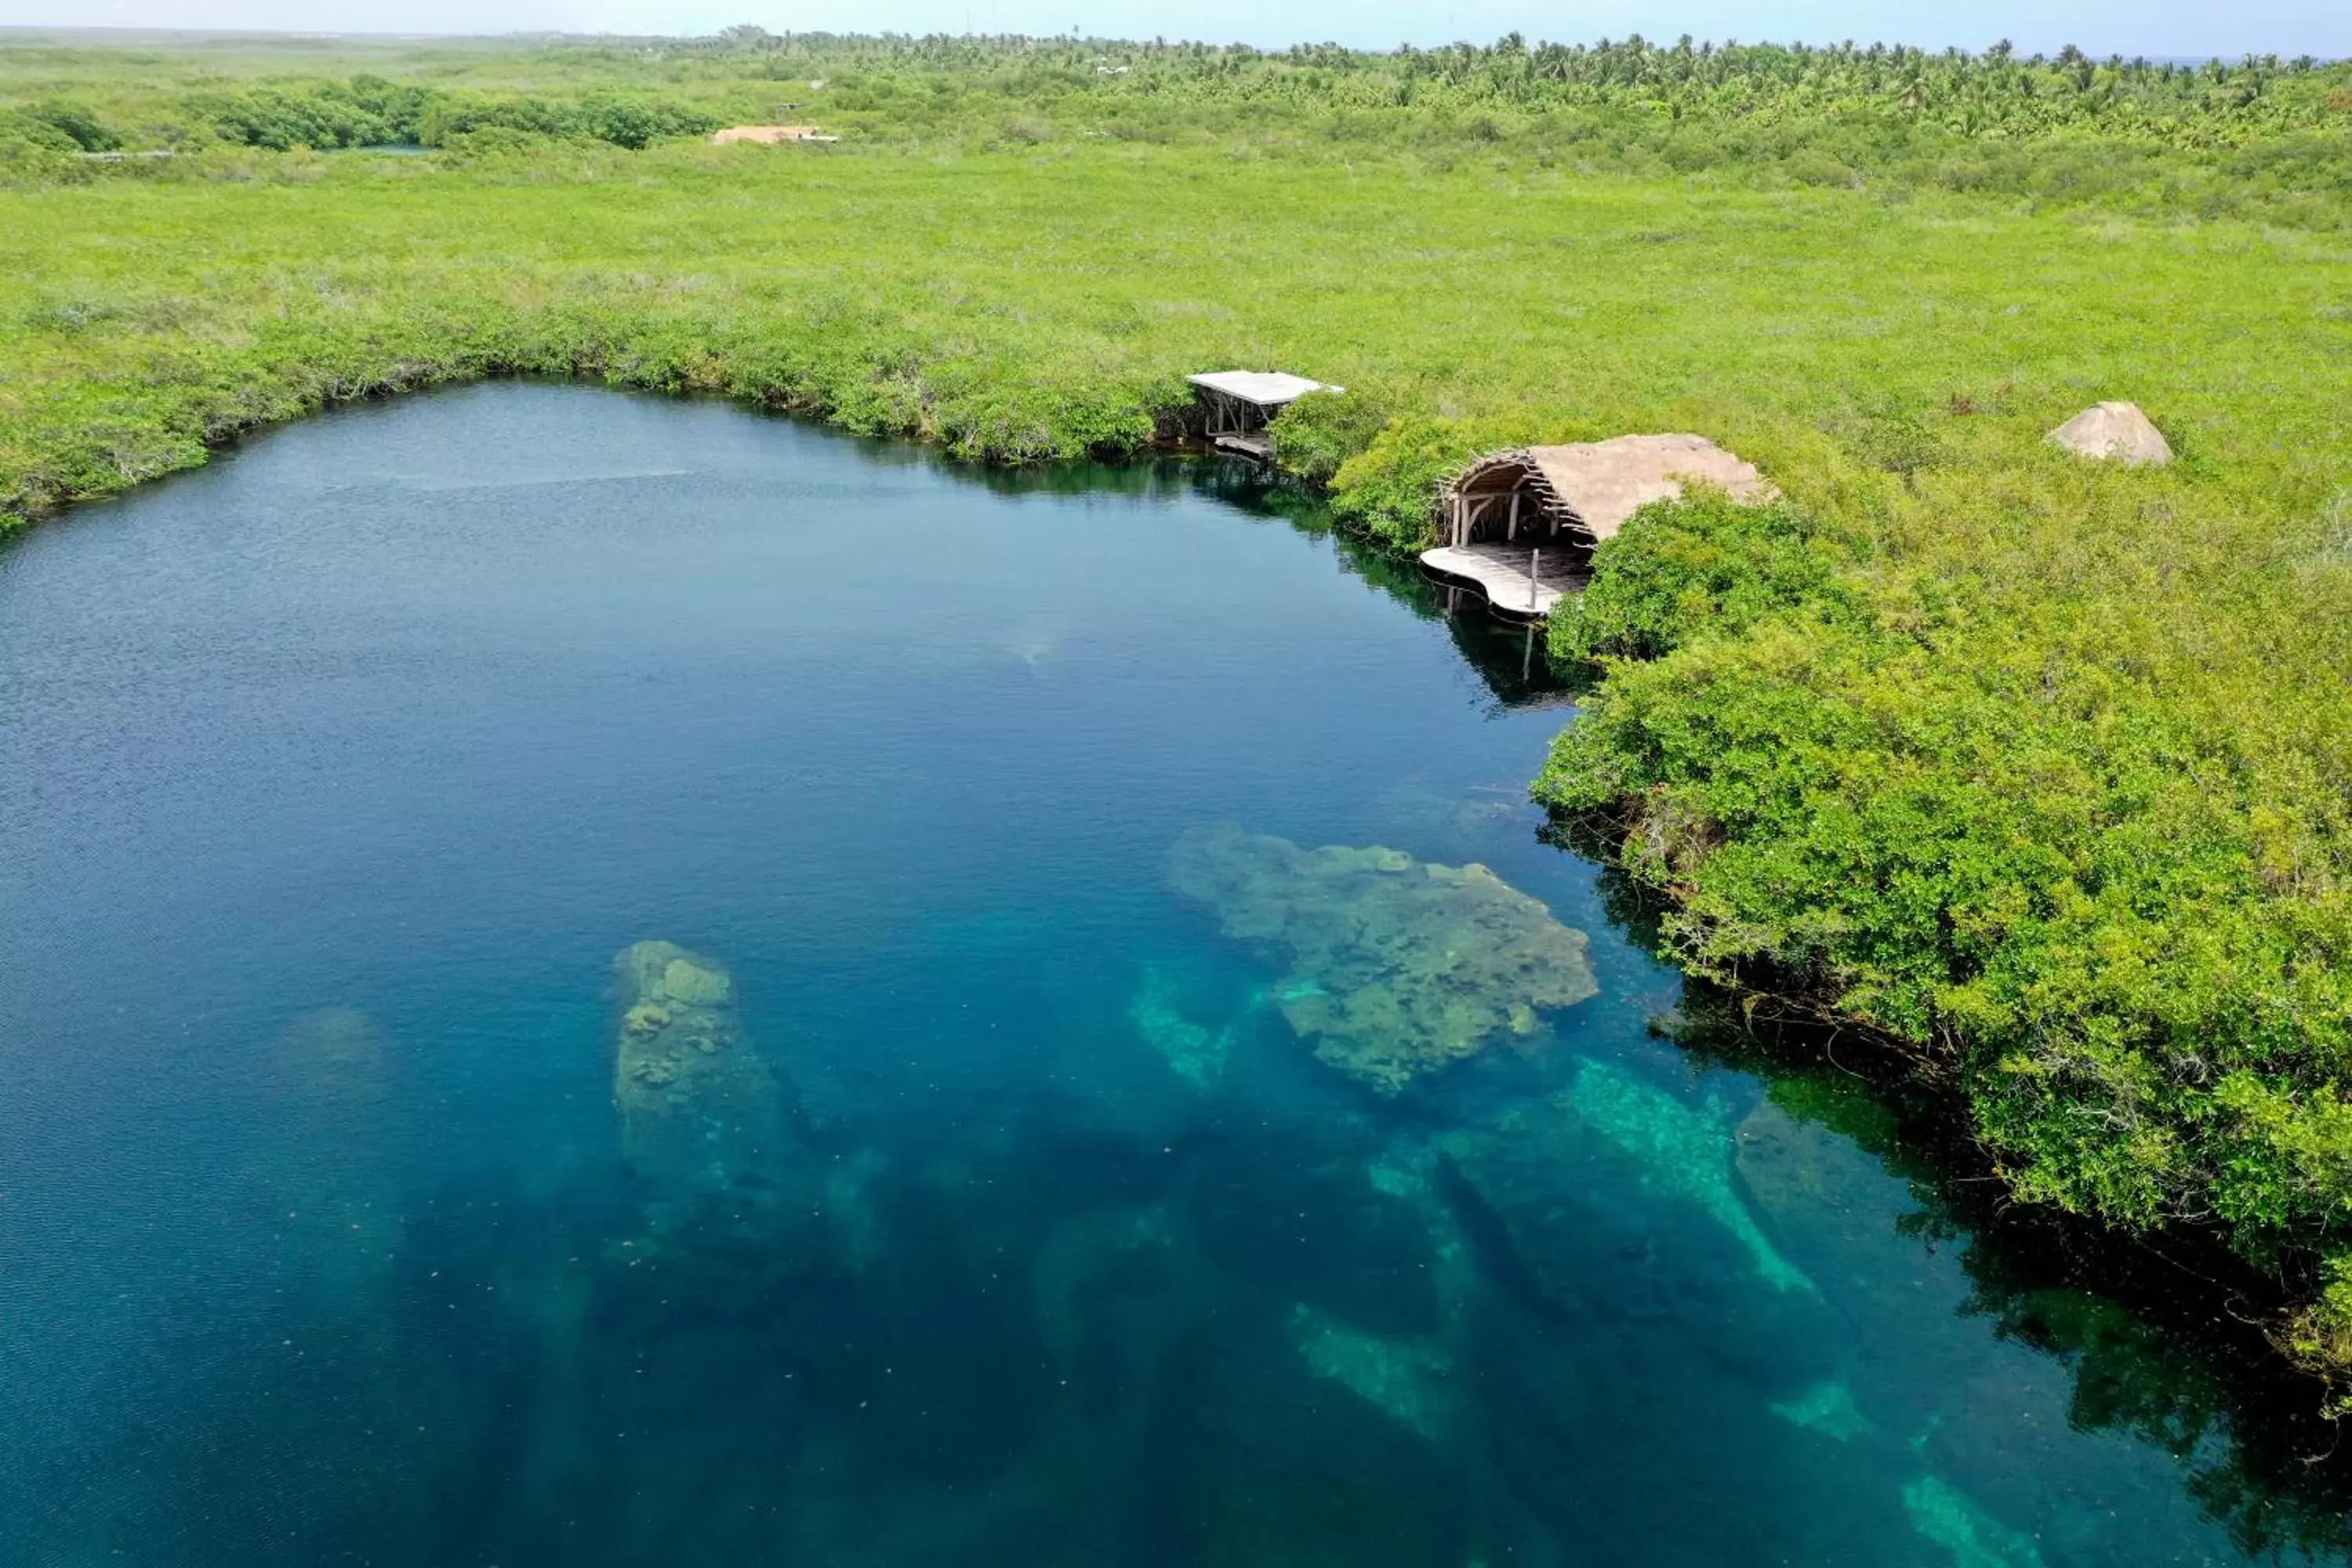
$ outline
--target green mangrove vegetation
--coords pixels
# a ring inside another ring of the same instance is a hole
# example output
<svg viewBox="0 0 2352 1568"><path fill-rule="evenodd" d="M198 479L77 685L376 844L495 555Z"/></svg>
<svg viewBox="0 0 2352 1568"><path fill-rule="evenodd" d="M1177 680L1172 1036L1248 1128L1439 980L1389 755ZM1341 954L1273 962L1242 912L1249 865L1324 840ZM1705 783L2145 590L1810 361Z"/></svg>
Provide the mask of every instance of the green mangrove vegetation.
<svg viewBox="0 0 2352 1568"><path fill-rule="evenodd" d="M1683 964L1897 1041L1952 1098L2016 1194L2138 1231L2185 1227L2219 1239L2276 1283L2280 1343L2324 1373L2352 1372L2352 67L2268 58L2194 66L1874 48L1500 43L1389 55L1060 40L782 37L742 27L713 39L410 45L250 40L131 51L14 33L0 52L0 527L195 464L239 431L352 398L483 375L541 374L733 397L1009 464L1136 451L1183 432L1189 371L1271 365L1347 384L1281 419L1282 465L1362 537L1402 554L1431 541L1433 489L1470 457L1504 445L1692 429L1759 463L1787 499L1750 510L1704 495L1646 510L1600 552L1592 591L1549 627L1553 656L1601 676L1536 789L1669 905L1661 939ZM2100 398L2136 400L2180 454L2166 469L2105 468L2051 448L2046 432ZM786 119L841 136L824 147L710 146L712 127ZM1913 1506L1958 1539L1971 1527L1926 1482Z"/></svg>

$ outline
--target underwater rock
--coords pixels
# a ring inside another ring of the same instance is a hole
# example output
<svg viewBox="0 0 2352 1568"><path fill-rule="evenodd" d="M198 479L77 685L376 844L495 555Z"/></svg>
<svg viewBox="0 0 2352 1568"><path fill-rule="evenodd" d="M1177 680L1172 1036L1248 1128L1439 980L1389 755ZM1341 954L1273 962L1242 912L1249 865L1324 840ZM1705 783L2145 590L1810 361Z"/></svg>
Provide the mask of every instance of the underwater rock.
<svg viewBox="0 0 2352 1568"><path fill-rule="evenodd" d="M1213 1031L1181 1011L1178 987L1172 975L1164 967L1148 966L1128 1009L1129 1019L1139 1034L1180 1077L1197 1086L1206 1086L1221 1076L1236 1037L1237 1025L1231 1022Z"/></svg>
<svg viewBox="0 0 2352 1568"><path fill-rule="evenodd" d="M1827 1451L1822 1444L1795 1441L1748 1377L1727 1377L1724 1367L1666 1323L1534 1310L1499 1289L1478 1298L1454 1377L1473 1393L1486 1441L1479 1450L1483 1467L1566 1548L1554 1563L1639 1564L1641 1568L1723 1568L1727 1564L1801 1564L1811 1568L1930 1568L1925 1552L1905 1552L1910 1531L1895 1487L1874 1476L1880 1451ZM1749 1285L1748 1296L1784 1309L1797 1301ZM1737 1332L1737 1321L1720 1318L1699 1327Z"/></svg>
<svg viewBox="0 0 2352 1568"><path fill-rule="evenodd" d="M1314 1374L1336 1382L1422 1437L1435 1439L1447 1428L1453 1415L1453 1356L1442 1341L1423 1337L1399 1339L1361 1333L1301 1302L1294 1308L1291 1331L1302 1357Z"/></svg>
<svg viewBox="0 0 2352 1568"><path fill-rule="evenodd" d="M268 1123L250 1142L247 1164L247 1189L280 1241L273 1265L328 1295L361 1300L383 1280L401 1239L398 1191L384 1157L392 1110L393 1054L383 1033L366 1014L348 1006L328 1006L299 1014L268 1045L262 1058L270 1109Z"/></svg>
<svg viewBox="0 0 2352 1568"><path fill-rule="evenodd" d="M1906 1509L1919 1534L1949 1552L1956 1568L2042 1568L2042 1559L2032 1539L1999 1522L1966 1494L1930 1473L1905 1486L1903 1495Z"/></svg>
<svg viewBox="0 0 2352 1568"><path fill-rule="evenodd" d="M1736 1165L1741 1178L1762 1209L1775 1216L1799 1216L1836 1208L1851 1192L1877 1185L1868 1178L1884 1176L1883 1167L1847 1139L1826 1126L1799 1118L1769 1098L1760 1100L1740 1121L1736 1131Z"/></svg>
<svg viewBox="0 0 2352 1568"><path fill-rule="evenodd" d="M830 1219L840 1240L843 1259L853 1271L862 1271L878 1256L883 1245L880 1222L874 1195L875 1187L888 1170L888 1159L878 1150L861 1149L835 1157L823 1177L820 1191L820 1211Z"/></svg>
<svg viewBox="0 0 2352 1568"><path fill-rule="evenodd" d="M1778 1290L1816 1291L1813 1282L1773 1247L1732 1184L1734 1142L1722 1119L1692 1110L1673 1097L1613 1066L1595 1061L1581 1068L1569 1093L1573 1111L1605 1137L1642 1163L1643 1184L1694 1201L1732 1235L1753 1258L1759 1274Z"/></svg>
<svg viewBox="0 0 2352 1568"><path fill-rule="evenodd" d="M1310 849L1228 826L1185 833L1171 853L1171 881L1180 894L1216 909L1226 935L1286 948L1294 971L1275 992L1278 1008L1297 1036L1314 1041L1315 1057L1387 1094L1501 1040L1524 1046L1538 1037L1541 1010L1568 1007L1598 994L1585 934L1559 923L1541 902L1511 888L1482 865L1453 867L1417 861L1394 848L1332 847Z"/></svg>
<svg viewBox="0 0 2352 1568"><path fill-rule="evenodd" d="M1541 1320L1628 1336L1753 1388L1766 1400L1792 1400L1840 1370L1850 1352L1853 1331L1841 1313L1769 1243L1735 1190L1727 1131L1717 1119L1634 1080L1621 1068L1587 1064L1570 1090L1515 1103L1484 1123L1440 1133L1441 1183L1489 1278Z"/></svg>
<svg viewBox="0 0 2352 1568"><path fill-rule="evenodd" d="M332 1120L372 1111L380 1106L388 1090L390 1055L383 1035L368 1016L356 1008L338 1005L318 1008L299 1016L272 1042L266 1059L272 1095L299 1113L315 1131L320 1116Z"/></svg>
<svg viewBox="0 0 2352 1568"><path fill-rule="evenodd" d="M1439 1141L1454 1169L1501 1222L1540 1289L1563 1303L1580 1295L1580 1250L1649 1246L1646 1221L1609 1198L1631 1179L1642 1193L1693 1204L1709 1217L1778 1292L1817 1296L1812 1280L1785 1258L1765 1236L1734 1185L1730 1138L1723 1122L1606 1063L1586 1063L1568 1089L1549 1099L1514 1105L1485 1125L1448 1134Z"/></svg>
<svg viewBox="0 0 2352 1568"><path fill-rule="evenodd" d="M1770 1404L1771 1413L1797 1426L1823 1434L1843 1442L1850 1442L1873 1431L1873 1426L1857 1405L1851 1385L1843 1380L1832 1379L1817 1384L1794 1399Z"/></svg>
<svg viewBox="0 0 2352 1568"><path fill-rule="evenodd" d="M635 943L615 957L623 1008L614 1067L614 1100L621 1115L624 1158L642 1177L672 1194L777 1189L789 1163L793 1143L782 1087L751 1046L735 1009L732 983L723 967L665 941Z"/></svg>

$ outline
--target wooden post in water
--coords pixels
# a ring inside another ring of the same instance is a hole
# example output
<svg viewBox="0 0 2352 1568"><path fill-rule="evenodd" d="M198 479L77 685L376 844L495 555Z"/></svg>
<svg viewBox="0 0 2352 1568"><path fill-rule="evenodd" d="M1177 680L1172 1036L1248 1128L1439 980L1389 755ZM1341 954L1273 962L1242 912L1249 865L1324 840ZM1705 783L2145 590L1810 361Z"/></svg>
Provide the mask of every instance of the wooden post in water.
<svg viewBox="0 0 2352 1568"><path fill-rule="evenodd" d="M1536 611L1539 584L1539 573L1540 549L1531 551L1530 572L1530 595L1528 607L1532 615Z"/></svg>

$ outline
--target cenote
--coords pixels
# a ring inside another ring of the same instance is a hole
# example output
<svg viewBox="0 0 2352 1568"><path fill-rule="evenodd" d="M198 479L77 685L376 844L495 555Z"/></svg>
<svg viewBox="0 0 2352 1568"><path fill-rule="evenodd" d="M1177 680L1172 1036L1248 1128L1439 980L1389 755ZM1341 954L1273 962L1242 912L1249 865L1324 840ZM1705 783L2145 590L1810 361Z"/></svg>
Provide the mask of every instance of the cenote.
<svg viewBox="0 0 2352 1568"><path fill-rule="evenodd" d="M1182 466L995 478L728 406L500 384L348 411L268 435L208 468L42 527L0 553L0 1561L43 1564L1270 1564L1866 1563L1969 1568L2270 1561L2338 1533L2335 1494L2252 1426L2231 1375L1955 1218L1831 1079L1752 1077L1653 1035L1684 987L1619 926L1597 868L1541 840L1523 787L1568 716L1513 632L1446 614L1423 585Z"/></svg>

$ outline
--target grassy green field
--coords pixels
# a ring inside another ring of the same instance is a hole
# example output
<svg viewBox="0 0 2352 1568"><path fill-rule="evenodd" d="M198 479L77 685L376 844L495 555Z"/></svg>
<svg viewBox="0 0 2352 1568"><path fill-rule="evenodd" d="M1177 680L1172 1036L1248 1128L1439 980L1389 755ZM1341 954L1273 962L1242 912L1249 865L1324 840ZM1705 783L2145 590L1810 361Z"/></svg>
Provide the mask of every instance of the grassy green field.
<svg viewBox="0 0 2352 1568"><path fill-rule="evenodd" d="M2095 64L1640 57L1486 54L1435 64L1139 51L1126 76L1099 45L989 48L828 42L785 47L362 51L0 49L0 104L28 126L0 170L0 522L190 466L235 431L341 399L487 374L553 374L739 397L1011 462L1134 449L1175 428L1188 372L1238 364L1294 370L1350 387L1286 419L1285 458L1358 529L1400 551L1425 538L1433 485L1470 454L1507 443L1673 429L1707 434L1762 465L1789 499L1761 523L1705 503L1644 516L1604 556L1591 617L1561 617L1554 646L1608 672L1538 789L1676 904L1665 939L1684 963L1900 1041L1950 1087L2019 1193L2134 1226L2213 1226L2302 1309L2279 1338L2311 1364L2352 1367L2352 74L2318 66L2176 76ZM2163 472L2106 469L2052 450L2046 431L2100 398L2139 402L2181 455ZM761 149L650 136L638 111L708 122L788 114L843 130L836 147ZM263 147L305 113L364 142L397 120L439 147L425 156ZM173 149L173 159L92 161L89 141ZM354 68L385 73L374 86L317 87ZM517 127L543 100L554 134Z"/></svg>

